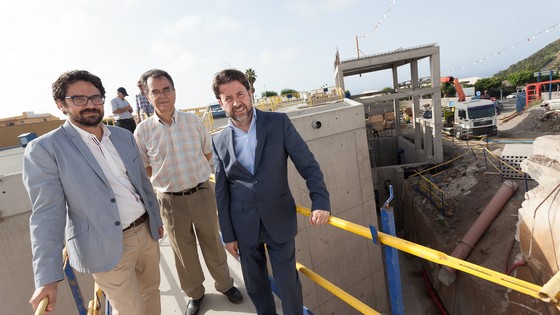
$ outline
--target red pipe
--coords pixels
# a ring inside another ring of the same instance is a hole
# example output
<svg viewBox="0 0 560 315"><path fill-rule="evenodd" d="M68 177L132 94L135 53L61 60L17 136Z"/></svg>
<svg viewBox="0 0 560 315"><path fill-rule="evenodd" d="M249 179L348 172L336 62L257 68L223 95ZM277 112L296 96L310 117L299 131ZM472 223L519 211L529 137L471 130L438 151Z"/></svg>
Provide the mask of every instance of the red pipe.
<svg viewBox="0 0 560 315"><path fill-rule="evenodd" d="M466 258L496 217L518 188L518 183L506 180L485 208L457 246L451 254L453 257L464 260ZM445 265L440 271L438 277L440 281L447 285L451 284L455 279L456 270Z"/></svg>
<svg viewBox="0 0 560 315"><path fill-rule="evenodd" d="M436 306L440 311L442 315L449 315L445 307L434 289L425 269L423 267L422 272L422 273L424 280L424 282L432 300Z"/></svg>

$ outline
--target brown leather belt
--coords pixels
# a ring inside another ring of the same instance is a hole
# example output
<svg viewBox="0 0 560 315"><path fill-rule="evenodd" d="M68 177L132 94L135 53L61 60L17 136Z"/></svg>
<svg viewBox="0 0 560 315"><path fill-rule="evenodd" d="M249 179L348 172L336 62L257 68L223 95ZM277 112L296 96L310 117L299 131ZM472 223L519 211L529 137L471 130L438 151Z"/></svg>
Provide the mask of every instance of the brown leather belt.
<svg viewBox="0 0 560 315"><path fill-rule="evenodd" d="M145 222L148 218L148 215L147 210L144 214L134 221L127 227L123 230L123 232L128 230L132 228L140 225Z"/></svg>
<svg viewBox="0 0 560 315"><path fill-rule="evenodd" d="M193 187L193 188L178 192L165 192L164 194L168 195L181 196L185 196L190 195L194 193L203 188L203 184L205 183L199 183L197 186Z"/></svg>

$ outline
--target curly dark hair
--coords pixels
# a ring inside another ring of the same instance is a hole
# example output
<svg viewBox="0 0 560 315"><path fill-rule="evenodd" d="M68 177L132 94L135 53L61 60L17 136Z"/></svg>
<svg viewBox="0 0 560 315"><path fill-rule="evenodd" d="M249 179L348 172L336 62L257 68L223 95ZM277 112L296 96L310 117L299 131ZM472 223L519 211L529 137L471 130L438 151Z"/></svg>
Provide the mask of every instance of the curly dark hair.
<svg viewBox="0 0 560 315"><path fill-rule="evenodd" d="M100 92L101 96L105 98L105 90L103 86L100 78L94 75L87 71L83 70L74 70L63 73L52 85L52 94L55 101L59 100L65 103L65 98L67 90L69 85L74 83L78 81L84 81L92 83Z"/></svg>
<svg viewBox="0 0 560 315"><path fill-rule="evenodd" d="M160 69L151 69L153 70L149 70L142 74L140 81L142 85L143 89L145 93L148 93L148 90L147 81L149 78L156 79L163 77L167 78L171 84L171 85L174 90L174 84L173 80L169 74L165 71Z"/></svg>
<svg viewBox="0 0 560 315"><path fill-rule="evenodd" d="M220 99L220 95L219 88L221 85L236 81L240 82L249 92L250 90L250 84L247 78L244 73L238 70L234 69L225 69L215 74L212 86L216 99Z"/></svg>

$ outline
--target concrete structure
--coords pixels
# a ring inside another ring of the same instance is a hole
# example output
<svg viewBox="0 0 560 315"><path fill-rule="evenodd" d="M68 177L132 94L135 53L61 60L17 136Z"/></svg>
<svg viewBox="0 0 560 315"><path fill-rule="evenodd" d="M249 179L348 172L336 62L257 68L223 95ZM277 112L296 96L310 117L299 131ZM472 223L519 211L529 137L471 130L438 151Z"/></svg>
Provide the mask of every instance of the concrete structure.
<svg viewBox="0 0 560 315"><path fill-rule="evenodd" d="M340 102L312 108L306 111L291 113L291 120L309 146L321 166L331 196L332 214L343 219L365 226L378 226L373 186L373 180L367 141L363 105L347 99ZM297 260L378 311L384 313L389 313L383 264L380 247L375 246L368 240L344 231L331 227L314 227L309 224L306 217L298 216L299 231L296 240ZM318 314L350 314L357 313L352 308L306 278L302 277L305 304ZM305 183L299 176L292 164L289 175L290 186L298 205L311 207Z"/></svg>
<svg viewBox="0 0 560 315"><path fill-rule="evenodd" d="M390 93L383 93L377 92L353 95L352 99L364 104L365 112L368 116L393 112L395 128L392 133L377 136L375 131L368 133L368 142L372 161L371 166L375 169L374 188L378 203L382 202L388 198L389 185L392 185L396 196L402 196L403 167L429 163L437 164L443 162L442 119L440 81L440 55L439 48L435 43L423 46L397 50L378 54L340 61L337 53L335 63L335 79L337 87L345 90L344 77L385 70L391 70L393 86ZM404 134L400 121L401 108L411 107L412 117L412 123L406 126L407 135ZM410 70L410 83L399 85L398 67L408 66ZM420 79L418 66L419 60L429 58L430 70L430 75ZM395 216L398 229L403 215L403 205L400 198L395 198ZM428 104L432 109L432 119L423 119L420 107ZM432 82L433 86L425 83Z"/></svg>
<svg viewBox="0 0 560 315"><path fill-rule="evenodd" d="M64 123L64 121L50 114L35 114L32 112L25 112L20 116L18 116L0 119L0 148L6 148L20 145L19 135L31 132L36 134L38 136L46 133L58 127Z"/></svg>
<svg viewBox="0 0 560 315"><path fill-rule="evenodd" d="M33 112L23 112L21 116L17 116L5 118L0 118L0 126L12 126L19 125L36 123L49 121L60 120L59 118L52 115L48 113L36 114Z"/></svg>
<svg viewBox="0 0 560 315"><path fill-rule="evenodd" d="M411 98L413 104L412 108L414 133L412 141L414 147L417 152L422 152L425 159L438 163L443 162L442 127L442 120L433 118L433 127L421 124L425 121L420 119L420 98L426 96L433 101L433 117L441 117L440 70L440 58L439 47L433 44L407 49L398 49L394 51L342 61L335 59L335 80L337 87L345 90L344 77L391 69L392 73L393 88L392 93L374 96L374 93L355 95L352 98L366 105L366 113L375 113L375 108L378 104L391 103L398 127L399 126L400 108L399 100ZM420 84L418 61L425 58L429 58L430 66L430 73L429 80L434 84L430 87ZM411 88L400 88L397 69L409 64L411 77ZM400 128L396 127L396 137L401 137Z"/></svg>

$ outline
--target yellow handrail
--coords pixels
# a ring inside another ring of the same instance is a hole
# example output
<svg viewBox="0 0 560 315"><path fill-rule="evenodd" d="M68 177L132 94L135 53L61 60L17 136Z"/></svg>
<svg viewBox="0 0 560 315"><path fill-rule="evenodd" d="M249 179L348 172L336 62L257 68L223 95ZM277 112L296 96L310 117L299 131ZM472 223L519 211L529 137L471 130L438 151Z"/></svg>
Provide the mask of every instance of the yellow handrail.
<svg viewBox="0 0 560 315"><path fill-rule="evenodd" d="M45 312L48 305L48 298L46 297L44 297L39 303L37 308L34 314L35 315L43 315Z"/></svg>
<svg viewBox="0 0 560 315"><path fill-rule="evenodd" d="M312 271L300 263L296 262L296 269L301 273L305 275L313 281L353 307L364 314L381 314L362 302L338 287L333 284L324 278Z"/></svg>
<svg viewBox="0 0 560 315"><path fill-rule="evenodd" d="M539 292L542 287L492 270L448 255L424 246L419 245L378 231L378 237L380 243L408 253L421 258L471 274L489 281L528 295L540 299ZM329 223L334 226L364 237L372 240L372 237L370 229L348 221L332 216L329 218ZM307 208L297 206L297 212L309 216L311 211ZM557 297L560 298L560 293Z"/></svg>

